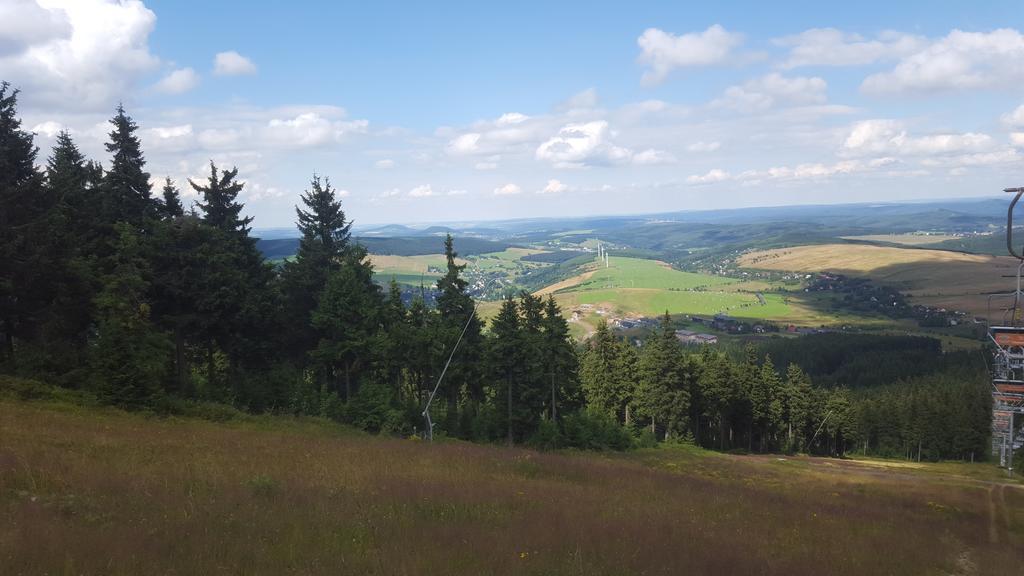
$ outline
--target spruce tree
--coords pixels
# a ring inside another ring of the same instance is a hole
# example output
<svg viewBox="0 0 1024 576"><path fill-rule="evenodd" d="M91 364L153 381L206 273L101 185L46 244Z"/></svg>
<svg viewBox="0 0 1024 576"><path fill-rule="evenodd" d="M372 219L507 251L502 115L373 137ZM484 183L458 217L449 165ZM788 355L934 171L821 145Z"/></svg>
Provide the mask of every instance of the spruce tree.
<svg viewBox="0 0 1024 576"><path fill-rule="evenodd" d="M566 320L562 317L560 308L550 294L544 305L544 317L542 321L543 343L541 347L545 376L550 379L550 395L545 397L547 416L553 420L578 407L580 403L578 365L578 360Z"/></svg>
<svg viewBox="0 0 1024 576"><path fill-rule="evenodd" d="M283 289L288 316L294 320L288 333L288 345L292 358L301 364L306 355L316 344L316 334L310 323L312 313L331 273L337 270L350 250L350 223L347 219L334 190L327 179L314 175L310 188L302 194L301 200L305 208L296 207L297 226L302 235L295 259L285 263L282 273Z"/></svg>
<svg viewBox="0 0 1024 576"><path fill-rule="evenodd" d="M790 450L798 450L804 445L806 431L811 424L812 393L810 377L795 363L791 363L787 369L783 407L783 421L786 427L787 441Z"/></svg>
<svg viewBox="0 0 1024 576"><path fill-rule="evenodd" d="M243 183L236 181L238 169L218 171L216 166L211 160L210 165L210 174L205 185L196 183L189 178L189 183L195 191L199 193L201 199L197 204L203 216L203 221L208 225L224 231L237 233L243 237L247 238L253 218L240 216L244 205L236 200L243 187Z"/></svg>
<svg viewBox="0 0 1024 576"><path fill-rule="evenodd" d="M588 406L615 419L621 423L629 420L627 409L633 397L633 390L630 385L631 375L628 371L632 368L632 359L626 357L628 346L622 347L615 339L605 321L601 318L598 322L596 332L589 340L580 362L580 374L581 386Z"/></svg>
<svg viewBox="0 0 1024 576"><path fill-rule="evenodd" d="M112 269L103 280L103 288L96 298L98 317L97 336L90 354L91 375L95 391L103 402L129 407L148 406L161 391L160 384L165 374L170 348L168 340L151 322L151 307L146 296L149 288L145 276L147 267L138 233L127 222L115 225L117 236L111 261Z"/></svg>
<svg viewBox="0 0 1024 576"><path fill-rule="evenodd" d="M322 367L334 389L344 393L344 399L349 402L357 390L361 377L372 369L380 350L380 332L382 327L383 300L380 288L373 280L373 270L367 260L365 251L359 248L352 251L340 268L331 273L312 318L312 322L319 335L319 343L311 354L318 364Z"/></svg>
<svg viewBox="0 0 1024 576"><path fill-rule="evenodd" d="M760 442L760 451L765 451L774 440L782 418L781 383L770 357L766 356L765 361L752 383L750 394L753 422L758 431Z"/></svg>
<svg viewBox="0 0 1024 576"><path fill-rule="evenodd" d="M689 411L689 383L683 361L681 346L674 334L669 313L665 312L658 329L642 349L638 366L637 406L641 415L650 419L652 433L656 432L656 424L661 423L665 428L666 437L670 437L673 432L680 434L685 430Z"/></svg>
<svg viewBox="0 0 1024 576"><path fill-rule="evenodd" d="M330 262L335 262L347 251L350 241L352 223L348 221L335 191L331 186L329 179L314 175L311 181L311 187L302 194L301 199L306 209L296 207L297 226L302 235L297 260L304 258L323 258L318 264L329 265Z"/></svg>
<svg viewBox="0 0 1024 576"><path fill-rule="evenodd" d="M725 445L728 435L726 430L733 391L731 384L733 377L732 366L727 357L722 354L711 351L710 347L706 347L702 352L702 368L699 379L703 411L703 415L708 419L714 428L719 449L725 449Z"/></svg>
<svg viewBox="0 0 1024 576"><path fill-rule="evenodd" d="M506 440L510 446L521 436L524 426L523 417L524 408L520 402L523 371L523 355L522 336L518 305L513 295L508 295L503 302L497 316L492 321L490 329L491 335L488 357L488 364L493 372L493 377L498 384L495 396L496 403L504 403L503 413L507 431Z"/></svg>
<svg viewBox="0 0 1024 576"><path fill-rule="evenodd" d="M273 312L277 304L272 284L274 276L272 268L267 265L249 233L252 218L240 215L244 205L236 200L244 185L236 180L238 169L219 171L212 161L206 184L188 181L200 195L199 207L202 223L218 232L211 240L215 243L206 251L212 268L225 280L218 288L197 302L197 308L207 311L207 318L211 320L208 330L204 330L208 338L206 349L208 385L230 394L240 401L265 402L275 391L245 387L246 383L256 383L256 378L280 352L280 330L274 321L279 316ZM216 358L218 351L226 355L226 370L218 374ZM230 390L220 384L231 384Z"/></svg>
<svg viewBox="0 0 1024 576"><path fill-rule="evenodd" d="M172 219L184 217L184 208L180 198L180 193L170 177L166 177L164 185L162 189L163 200L162 207L162 214L165 219L174 220Z"/></svg>
<svg viewBox="0 0 1024 576"><path fill-rule="evenodd" d="M141 149L141 145L136 133L138 126L119 103L114 117L110 121L113 127L105 146L108 153L112 155L111 166L104 176L104 195L103 210L106 221L110 224L118 222L127 222L135 229L142 231L149 230L150 220L156 216L157 205L151 195L150 175L145 170L145 160Z"/></svg>
<svg viewBox="0 0 1024 576"><path fill-rule="evenodd" d="M45 243L49 232L47 226L53 203L43 186L42 175L35 169L36 149L32 133L21 129L21 121L17 116L18 91L11 88L6 81L0 84L0 328L4 342L3 360L13 361L15 357L15 338L28 338L34 327L35 319L46 304L45 279L41 274L47 269L46 252L40 243Z"/></svg>
<svg viewBox="0 0 1024 576"><path fill-rule="evenodd" d="M92 302L98 287L98 268L95 256L99 235L95 197L97 184L94 177L92 164L87 161L66 131L61 131L46 166L46 188L54 203L48 222L48 244L51 250L48 282L51 290L51 303L42 322L42 329L46 334L47 355L55 365L65 361L64 370L71 370L83 364L81 356L92 319Z"/></svg>
<svg viewBox="0 0 1024 576"><path fill-rule="evenodd" d="M466 264L458 264L453 239L449 233L444 242L446 272L437 282L438 295L436 301L439 318L439 335L445 350L438 359L439 364L456 343L464 327L467 327L458 351L458 361L453 361L443 383L441 392L446 401L447 408L444 426L450 435L460 435L459 402L463 389L474 408L483 400L483 389L479 366L482 354L482 327L475 310L475 304L468 292L468 282L461 276Z"/></svg>

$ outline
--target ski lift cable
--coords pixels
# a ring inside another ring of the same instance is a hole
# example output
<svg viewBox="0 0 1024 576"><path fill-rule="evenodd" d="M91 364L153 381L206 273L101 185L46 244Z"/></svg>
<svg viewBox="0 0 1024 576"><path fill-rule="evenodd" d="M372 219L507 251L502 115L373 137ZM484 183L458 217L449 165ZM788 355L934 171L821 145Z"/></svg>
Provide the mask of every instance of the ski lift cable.
<svg viewBox="0 0 1024 576"><path fill-rule="evenodd" d="M456 342L434 387L423 410L422 415L427 421L427 429L428 439L432 440L433 424L430 418L429 411L431 405L439 389L439 387L466 332L475 315L476 302L474 300L470 313L457 341Z"/></svg>

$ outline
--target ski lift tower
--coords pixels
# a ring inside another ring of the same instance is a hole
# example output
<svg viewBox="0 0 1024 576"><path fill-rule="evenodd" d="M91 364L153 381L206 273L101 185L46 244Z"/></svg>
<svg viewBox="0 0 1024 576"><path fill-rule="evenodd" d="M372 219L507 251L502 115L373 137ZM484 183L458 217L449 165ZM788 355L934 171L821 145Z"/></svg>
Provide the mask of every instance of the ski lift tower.
<svg viewBox="0 0 1024 576"><path fill-rule="evenodd" d="M989 325L989 339L995 345L993 370L992 441L993 453L999 455L1001 466L1006 468L1011 475L1013 471L1013 451L1021 446L1023 438L1017 432L1017 423L1024 412L1024 320L1024 292L1022 288L1022 273L1024 269L1024 257L1013 245L1013 212L1016 205L1024 194L1024 187L1004 189L1004 192L1016 194L1008 207L1006 232L1008 253L1019 261L1016 277L1016 290L999 296L1012 299L1012 305L1005 310L1000 325ZM995 322L990 314L989 322Z"/></svg>

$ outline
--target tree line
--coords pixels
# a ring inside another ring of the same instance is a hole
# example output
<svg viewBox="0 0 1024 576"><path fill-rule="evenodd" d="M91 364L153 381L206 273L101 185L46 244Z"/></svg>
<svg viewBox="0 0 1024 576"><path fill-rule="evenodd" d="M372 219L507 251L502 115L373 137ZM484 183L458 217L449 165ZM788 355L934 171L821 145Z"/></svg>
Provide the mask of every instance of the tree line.
<svg viewBox="0 0 1024 576"><path fill-rule="evenodd" d="M422 408L456 342L459 350L439 387L433 418L439 433L483 440L527 441L545 418L564 420L580 410L576 349L556 302L524 293L509 296L488 333L479 319L450 234L443 243L447 266L435 289L432 307L419 297L406 305L396 282L384 287L375 282L366 248L351 239L351 224L329 179L314 175L296 210L296 225L301 235L297 255L277 268L262 258L239 196L245 188L236 168L224 169L211 162L206 180L186 182L198 199L186 208L178 184L168 178L154 191L134 121L120 105L110 123L107 165L85 158L68 132L61 132L44 166L38 166L33 133L22 129L17 113L17 91L0 84L0 327L3 371L88 390L103 402L128 408L176 410L183 401L213 401L252 411L320 415L352 423L369 430L410 434L423 428Z"/></svg>
<svg viewBox="0 0 1024 576"><path fill-rule="evenodd" d="M798 361L805 363L814 373L832 374L838 365L795 351L845 347L838 355L889 358L888 350L876 350L872 337L832 335L791 339L769 339L759 346L747 344L737 356L704 345L699 352L689 352L676 340L671 318L666 314L656 330L640 347L614 335L603 322L580 354L581 385L586 403L628 428L646 433L650 440L687 440L712 449L751 452L802 452L843 456L846 452L916 459L951 459L980 460L988 457L991 398L983 367L954 354L943 370L916 377L902 375L882 386L823 386L813 380ZM926 339L912 338L900 344L898 339L887 339L888 344L910 348L933 347ZM766 350L775 351L788 360L783 369Z"/></svg>
<svg viewBox="0 0 1024 576"><path fill-rule="evenodd" d="M526 293L508 294L488 327L477 314L451 235L443 242L446 264L430 305L421 297L405 302L397 283L377 284L366 248L351 238L351 223L329 179L314 174L295 211L301 237L296 257L274 267L258 251L240 196L245 187L236 170L210 165L206 179L184 183L194 192L195 204L185 207L179 184L166 177L154 191L134 121L120 105L110 122L106 165L84 156L68 132L61 132L49 157L40 167L33 134L22 128L17 113L18 92L2 82L0 92L0 370L90 392L102 402L133 409L175 412L204 401L229 404L243 410L329 417L375 432L423 433L423 406L437 386L430 414L436 433L473 440L533 444L543 447L619 448L665 440L684 440L720 450L793 451L839 454L851 449L908 455L913 444L926 459L984 453L988 422L980 422L985 399L965 383L944 383L952 405L962 398L973 402L955 441L937 421L952 416L938 408L921 411L911 395L927 396L929 385L895 386L865 397L839 387L819 388L795 362L780 372L769 357L750 346L739 361L707 347L695 354L681 348L668 315L641 347L615 336L603 323L587 342L578 347L555 300ZM887 420L880 413L900 405L900 417Z"/></svg>

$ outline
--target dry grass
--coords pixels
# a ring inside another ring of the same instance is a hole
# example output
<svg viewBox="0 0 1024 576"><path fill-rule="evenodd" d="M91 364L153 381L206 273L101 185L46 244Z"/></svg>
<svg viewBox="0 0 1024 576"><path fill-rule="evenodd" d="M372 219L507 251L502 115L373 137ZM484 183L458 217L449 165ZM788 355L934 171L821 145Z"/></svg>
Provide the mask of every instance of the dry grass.
<svg viewBox="0 0 1024 576"><path fill-rule="evenodd" d="M377 274L419 274L426 273L430 267L440 270L446 268L446 260L444 254L437 254L410 256L384 255L373 254L369 256ZM468 262L461 258L456 258L456 264L465 264Z"/></svg>
<svg viewBox="0 0 1024 576"><path fill-rule="evenodd" d="M940 243L949 240L953 240L959 238L958 236L937 234L879 234L875 235L846 236L842 239L897 244L912 246L920 246Z"/></svg>
<svg viewBox="0 0 1024 576"><path fill-rule="evenodd" d="M596 268L547 286L533 293L537 296L545 296L549 294L554 293L560 290L571 288L579 285L590 279L594 275Z"/></svg>
<svg viewBox="0 0 1024 576"><path fill-rule="evenodd" d="M1009 257L1000 257L936 250L900 248L852 244L827 244L803 246L752 252L740 257L739 265L750 268L800 272L831 272L865 277L895 286L910 296L917 303L966 311L978 316L985 316L988 311L989 294L1007 292L1013 289L1015 280L1003 276L1016 275L1018 261ZM993 303L993 312L998 312L999 305Z"/></svg>
<svg viewBox="0 0 1024 576"><path fill-rule="evenodd" d="M4 574L673 574L896 574L1013 573L1020 568L1024 501L1018 489L927 470L899 471L821 460L723 456L685 448L666 448L623 455L552 454L459 443L428 445L415 441L365 437L328 424L269 418L232 426L185 420L158 420L112 411L81 410L49 405L0 402L0 561Z"/></svg>

